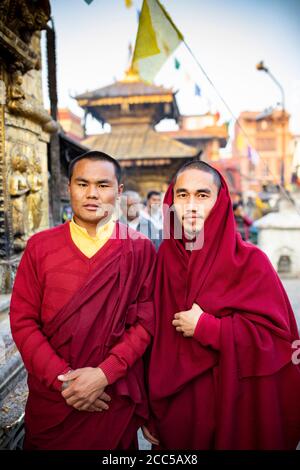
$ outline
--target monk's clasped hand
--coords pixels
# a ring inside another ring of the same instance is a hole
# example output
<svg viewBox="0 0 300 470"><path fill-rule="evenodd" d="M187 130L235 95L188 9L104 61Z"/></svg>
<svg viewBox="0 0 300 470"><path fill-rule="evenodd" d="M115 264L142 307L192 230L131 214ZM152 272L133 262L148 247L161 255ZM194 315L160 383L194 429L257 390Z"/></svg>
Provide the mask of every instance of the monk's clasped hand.
<svg viewBox="0 0 300 470"><path fill-rule="evenodd" d="M58 379L63 382L69 382L68 387L63 390L62 394L68 405L72 406L78 410L89 411L101 411L106 410L110 407L106 404L110 401L110 397L104 391L108 383L107 379L103 371L99 368L85 367L68 373L68 374L58 376Z"/></svg>
<svg viewBox="0 0 300 470"><path fill-rule="evenodd" d="M179 312L174 315L174 319L171 324L176 328L176 331L181 332L184 337L193 337L197 323L203 311L198 304L194 303L190 310L184 311Z"/></svg>

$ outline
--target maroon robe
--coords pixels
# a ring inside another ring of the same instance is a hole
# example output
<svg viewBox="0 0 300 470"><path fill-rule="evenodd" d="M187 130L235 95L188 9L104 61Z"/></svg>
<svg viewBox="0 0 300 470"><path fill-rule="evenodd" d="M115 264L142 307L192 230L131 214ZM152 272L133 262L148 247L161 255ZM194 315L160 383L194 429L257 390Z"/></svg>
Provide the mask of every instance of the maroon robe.
<svg viewBox="0 0 300 470"><path fill-rule="evenodd" d="M153 305L152 298L155 249L150 241L133 230L129 230L131 238L127 237L127 227L117 224L113 237L89 260L77 249L70 237L69 224L36 234L30 241L19 268L13 292L11 307L11 322L13 335L29 373L28 379L29 393L25 416L26 434L25 449L103 449L130 448L136 437L137 429L149 415L144 383L142 353L147 347L147 342L133 344L132 363L123 377L107 387L106 391L112 398L109 411L97 412L79 411L67 404L60 391L60 384L54 378L67 367L74 369L85 367L98 367L113 350L116 357L122 358L122 340L131 326L139 324L149 333L153 332ZM58 292L57 303L67 293L68 300L49 318L45 313ZM88 264L87 273L80 272ZM83 264L77 264L80 257Z"/></svg>
<svg viewBox="0 0 300 470"><path fill-rule="evenodd" d="M204 224L204 243L201 249L189 251L183 241L174 238L174 227L171 221L170 231L171 237L164 240L159 250L155 294L156 324L154 340L149 369L150 401L153 413L153 419L149 426L158 436L161 448L170 449L295 449L300 438L300 366L292 363L293 341L299 338L295 319L289 301L279 278L265 254L255 246L244 242L236 231L230 197L226 183L221 176L222 184L217 201ZM206 312L200 316L193 339L185 337L171 324L175 313L190 309L195 302ZM164 203L169 207L173 204L173 183L166 194Z"/></svg>

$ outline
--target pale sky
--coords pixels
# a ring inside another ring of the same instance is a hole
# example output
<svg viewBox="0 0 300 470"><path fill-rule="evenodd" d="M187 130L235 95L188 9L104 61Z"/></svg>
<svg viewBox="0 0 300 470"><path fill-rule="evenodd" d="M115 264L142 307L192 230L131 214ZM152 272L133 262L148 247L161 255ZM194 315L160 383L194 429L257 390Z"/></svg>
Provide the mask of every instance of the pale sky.
<svg viewBox="0 0 300 470"><path fill-rule="evenodd" d="M255 69L256 63L262 59L285 90L287 111L291 113L291 131L300 135L300 63L299 56L300 34L300 0L162 0L163 4L195 55L223 98L236 116L243 110L262 110L281 101L280 91L266 74ZM134 44L137 28L137 9L141 9L142 0L133 0L133 6L127 10L124 0L95 0L88 6L84 0L51 0L52 10L57 36L57 68L59 107L68 107L81 117L82 111L71 96L108 85L116 79L122 78L128 63L128 43ZM218 110L221 114L221 120L227 121L231 117L185 47L181 45L156 78L155 83L178 90L177 97L182 114L198 114L207 110L210 105L212 111ZM87 131L91 133L98 131L98 126L90 120ZM194 82L201 88L201 98L194 95ZM174 67L174 55L182 65L177 72ZM45 103L47 106L47 91L44 78Z"/></svg>

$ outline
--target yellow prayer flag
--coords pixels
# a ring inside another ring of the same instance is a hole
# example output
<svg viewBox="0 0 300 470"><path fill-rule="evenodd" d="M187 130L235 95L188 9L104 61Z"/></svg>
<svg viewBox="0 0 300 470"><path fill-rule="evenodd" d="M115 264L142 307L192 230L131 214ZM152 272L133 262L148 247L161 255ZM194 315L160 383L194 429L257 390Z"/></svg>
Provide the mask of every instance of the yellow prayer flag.
<svg viewBox="0 0 300 470"><path fill-rule="evenodd" d="M129 8L132 6L132 0L125 0L125 5L128 9Z"/></svg>
<svg viewBox="0 0 300 470"><path fill-rule="evenodd" d="M165 9L158 0L144 0L142 7L135 46L132 63L132 68L137 71L142 79L148 82L152 82L155 76L167 59L183 40L183 36L177 28L168 14Z"/></svg>

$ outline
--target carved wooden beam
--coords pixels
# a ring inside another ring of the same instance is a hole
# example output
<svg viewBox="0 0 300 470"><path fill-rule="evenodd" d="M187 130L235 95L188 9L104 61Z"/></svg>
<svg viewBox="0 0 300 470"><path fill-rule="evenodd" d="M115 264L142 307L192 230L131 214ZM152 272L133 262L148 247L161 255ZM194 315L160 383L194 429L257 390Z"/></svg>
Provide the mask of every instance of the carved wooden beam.
<svg viewBox="0 0 300 470"><path fill-rule="evenodd" d="M35 54L33 50L14 33L8 28L0 20L0 47L2 50L3 55L7 57L9 62L14 63L18 63L22 65L22 73L24 73L39 66L39 58L37 54Z"/></svg>

